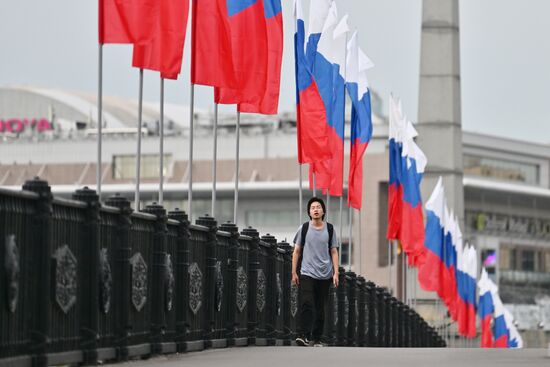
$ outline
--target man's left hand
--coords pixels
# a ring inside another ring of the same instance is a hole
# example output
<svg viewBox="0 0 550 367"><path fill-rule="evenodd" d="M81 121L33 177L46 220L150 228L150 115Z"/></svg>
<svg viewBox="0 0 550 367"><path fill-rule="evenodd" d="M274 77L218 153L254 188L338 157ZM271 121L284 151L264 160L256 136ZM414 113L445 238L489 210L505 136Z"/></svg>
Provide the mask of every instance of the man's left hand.
<svg viewBox="0 0 550 367"><path fill-rule="evenodd" d="M334 273L333 278L333 283L334 287L338 287L339 283L339 275L338 273Z"/></svg>

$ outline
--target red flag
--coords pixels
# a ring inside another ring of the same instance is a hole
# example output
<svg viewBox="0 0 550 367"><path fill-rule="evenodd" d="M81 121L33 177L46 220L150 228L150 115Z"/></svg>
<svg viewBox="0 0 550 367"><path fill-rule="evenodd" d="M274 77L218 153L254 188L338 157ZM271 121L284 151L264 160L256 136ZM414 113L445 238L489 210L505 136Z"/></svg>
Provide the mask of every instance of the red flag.
<svg viewBox="0 0 550 367"><path fill-rule="evenodd" d="M268 55L267 51L268 43L265 13L262 0L236 0L229 3L226 15L230 26L232 57L237 85L233 88L218 88L215 93L215 103L230 104L236 103L257 106L261 104L266 88Z"/></svg>
<svg viewBox="0 0 550 367"><path fill-rule="evenodd" d="M227 16L227 5L226 0L193 0L192 33L191 74L191 83L196 84L232 88L236 87L236 83L232 58L231 45L231 34Z"/></svg>
<svg viewBox="0 0 550 367"><path fill-rule="evenodd" d="M240 103L239 107L239 111L244 112L267 114L277 114L280 88L280 81L283 47L283 21L280 0L263 0L266 26L267 46L267 73L266 84L259 104Z"/></svg>
<svg viewBox="0 0 550 367"><path fill-rule="evenodd" d="M112 43L123 44L146 44L151 40L158 20L160 9L160 2L157 0L98 0L98 38L100 44Z"/></svg>
<svg viewBox="0 0 550 367"><path fill-rule="evenodd" d="M176 79L180 73L185 39L189 7L189 0L160 0L161 7L160 13L152 41L146 45L135 45L133 55L133 66L135 67L158 71L160 72L163 78L172 79Z"/></svg>

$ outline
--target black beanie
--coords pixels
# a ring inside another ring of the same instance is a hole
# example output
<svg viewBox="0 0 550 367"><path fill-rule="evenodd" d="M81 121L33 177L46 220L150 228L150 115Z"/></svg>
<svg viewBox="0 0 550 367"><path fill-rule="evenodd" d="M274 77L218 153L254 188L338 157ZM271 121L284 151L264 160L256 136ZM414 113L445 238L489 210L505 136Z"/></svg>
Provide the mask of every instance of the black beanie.
<svg viewBox="0 0 550 367"><path fill-rule="evenodd" d="M310 211L310 207L313 202L319 202L323 210L323 213L322 220L324 220L326 212L326 208L323 199L317 197L313 197L308 201L307 208L307 214L311 220Z"/></svg>

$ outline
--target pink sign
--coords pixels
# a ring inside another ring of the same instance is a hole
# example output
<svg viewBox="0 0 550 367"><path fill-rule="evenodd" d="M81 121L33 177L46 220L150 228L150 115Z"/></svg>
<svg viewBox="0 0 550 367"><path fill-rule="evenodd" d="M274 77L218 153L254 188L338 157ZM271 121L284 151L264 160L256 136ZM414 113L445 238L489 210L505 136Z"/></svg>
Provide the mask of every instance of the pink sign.
<svg viewBox="0 0 550 367"><path fill-rule="evenodd" d="M50 123L47 118L31 119L27 119L12 118L4 120L0 118L0 133L13 133L17 134L22 133L27 129L31 129L40 133L48 130L52 130L52 127Z"/></svg>

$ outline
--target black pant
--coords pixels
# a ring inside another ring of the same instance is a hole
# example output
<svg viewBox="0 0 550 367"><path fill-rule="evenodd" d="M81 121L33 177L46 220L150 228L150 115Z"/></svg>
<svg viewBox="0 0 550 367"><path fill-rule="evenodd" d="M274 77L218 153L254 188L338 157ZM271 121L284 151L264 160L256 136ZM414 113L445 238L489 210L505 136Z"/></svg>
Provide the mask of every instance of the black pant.
<svg viewBox="0 0 550 367"><path fill-rule="evenodd" d="M320 341L323 334L325 311L328 303L329 289L331 283L331 279L318 280L304 275L300 275L300 321L300 328L299 333L316 341Z"/></svg>

